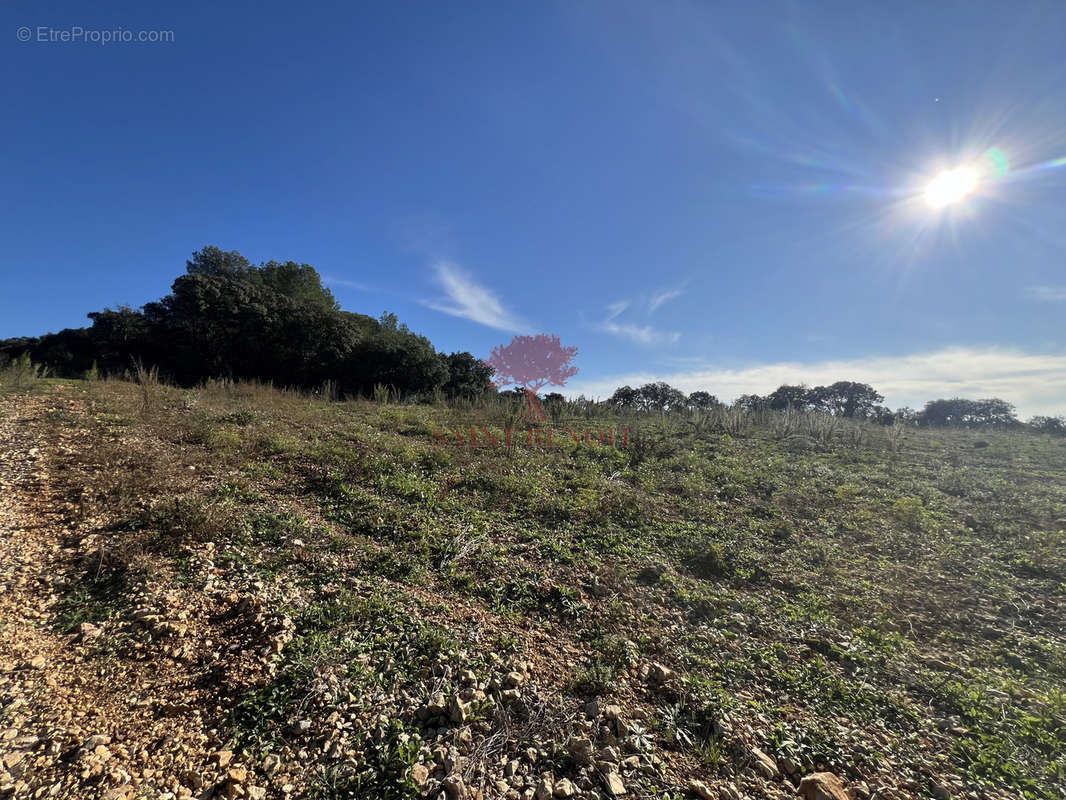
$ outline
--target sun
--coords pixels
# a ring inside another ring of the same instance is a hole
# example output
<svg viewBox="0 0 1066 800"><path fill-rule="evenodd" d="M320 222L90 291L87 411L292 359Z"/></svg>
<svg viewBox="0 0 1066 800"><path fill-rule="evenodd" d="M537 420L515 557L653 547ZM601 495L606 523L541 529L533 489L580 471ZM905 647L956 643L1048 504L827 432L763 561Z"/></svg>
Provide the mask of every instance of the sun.
<svg viewBox="0 0 1066 800"><path fill-rule="evenodd" d="M927 186L925 190L925 199L928 205L934 208L941 208L959 202L976 189L978 182L978 171L972 167L965 166L942 172L936 176Z"/></svg>

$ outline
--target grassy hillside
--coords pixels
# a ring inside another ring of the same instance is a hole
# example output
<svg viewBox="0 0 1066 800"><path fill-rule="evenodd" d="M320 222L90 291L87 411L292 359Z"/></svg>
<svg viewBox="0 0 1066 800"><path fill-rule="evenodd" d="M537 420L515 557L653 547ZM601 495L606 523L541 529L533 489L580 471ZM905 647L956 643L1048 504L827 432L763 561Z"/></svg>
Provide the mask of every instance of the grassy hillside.
<svg viewBox="0 0 1066 800"><path fill-rule="evenodd" d="M321 400L254 385L213 384L197 390L114 382L35 381L0 398L4 541L0 692L4 787L21 797L59 785L58 796L401 797L792 797L804 775L832 772L851 797L1066 797L1066 442L1029 433L981 433L828 425L824 419L742 414L587 419L578 405L557 410L552 447L530 445L524 433L507 446L501 429L517 420L509 406L455 408ZM583 440L585 427L615 429L615 447ZM801 784L808 797L832 797L831 777ZM501 443L468 446L471 425L486 427Z"/></svg>

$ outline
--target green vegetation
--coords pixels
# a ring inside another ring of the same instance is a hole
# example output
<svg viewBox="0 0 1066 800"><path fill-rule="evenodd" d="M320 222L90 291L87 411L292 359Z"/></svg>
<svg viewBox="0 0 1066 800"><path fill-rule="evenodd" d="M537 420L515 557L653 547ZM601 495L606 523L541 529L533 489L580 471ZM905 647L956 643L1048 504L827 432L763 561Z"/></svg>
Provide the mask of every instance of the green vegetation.
<svg viewBox="0 0 1066 800"><path fill-rule="evenodd" d="M748 411L719 407L635 410L555 401L555 446L504 445L502 431L514 422L512 397L423 405L325 400L255 384L213 383L192 389L104 380L72 384L94 446L81 448L79 464L97 476L89 506L114 510L119 519L92 582L74 582L63 601L65 630L115 611L114 587L180 575L197 582L195 559L210 551L215 568L274 590L274 613L291 616L293 637L262 678L239 685L223 728L238 750L261 754L287 748L317 753L305 781L320 796L414 796L411 772L438 731L415 714L435 687L450 696L461 670L490 670L489 654L529 659L539 692L557 706L580 710L591 697L643 709L632 746L653 748L665 761L644 776L648 793L665 791L684 775L741 778L752 762L736 745L743 737L801 774L824 769L874 786L909 785L927 793L933 779L956 790L1005 789L1019 797L1058 798L1066 769L1066 642L1062 626L1066 595L1066 440L1023 430L906 429L846 418L810 437L818 423L790 409ZM587 443L562 431L609 427L633 431L628 446ZM474 426L501 434L470 447L432 434ZM505 723L474 704L474 745ZM336 712L348 722L346 744L334 753L324 720ZM678 683L649 689L648 664L665 663L679 674Z"/></svg>

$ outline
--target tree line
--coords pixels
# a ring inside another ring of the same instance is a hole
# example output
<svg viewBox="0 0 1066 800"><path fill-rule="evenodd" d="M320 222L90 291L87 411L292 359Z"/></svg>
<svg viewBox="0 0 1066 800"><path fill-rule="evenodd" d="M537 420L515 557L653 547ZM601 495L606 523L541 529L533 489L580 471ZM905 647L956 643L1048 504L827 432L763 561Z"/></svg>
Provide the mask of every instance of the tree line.
<svg viewBox="0 0 1066 800"><path fill-rule="evenodd" d="M975 400L960 398L930 400L921 411L905 407L894 410L882 405L884 397L869 384L850 381L838 381L828 386L782 385L768 395L747 394L736 399L735 406L747 411L795 411L823 413L846 418L866 420L886 425L903 424L927 427L994 428L1009 429L1022 427L1014 406L1005 400L994 398ZM618 388L607 402L615 407L628 410L666 412L705 409L723 404L715 396L705 391L695 391L688 395L664 382L652 382L637 388L626 386ZM1066 418L1059 416L1035 416L1024 425L1034 430L1066 437Z"/></svg>
<svg viewBox="0 0 1066 800"><path fill-rule="evenodd" d="M139 309L123 307L88 313L92 325L31 338L0 340L0 362L27 355L59 377L79 377L90 371L121 374L135 363L156 366L162 376L180 385L192 385L209 378L259 379L285 386L315 388L330 380L341 394L368 394L380 383L407 395L441 392L450 397L473 397L490 390L491 367L467 352L439 353L427 338L411 331L388 312L377 318L342 310L312 265L272 261L254 266L238 252L208 246L194 253L168 295Z"/></svg>
<svg viewBox="0 0 1066 800"><path fill-rule="evenodd" d="M92 325L37 337L0 340L0 364L22 358L43 366L58 377L80 377L88 373L122 373L139 363L157 368L161 376L180 385L194 385L208 378L256 379L299 388L317 388L328 382L341 395L366 395L382 384L405 396L440 396L472 399L496 392L493 366L467 352L439 353L428 339L411 331L390 312L376 318L343 310L312 266L290 261L253 265L239 253L208 246L194 253L166 296L139 309L123 307L88 313ZM867 383L841 380L827 386L783 385L767 395L745 394L733 406L748 411L805 411L888 424L1010 429L1022 425L1012 404L997 398L974 400L959 398L931 400L922 410L886 408L883 396ZM604 404L617 409L661 413L710 409L724 404L706 390L687 394L662 381L636 387L622 386ZM1066 436L1066 418L1041 415L1028 421L1028 428ZM563 395L553 392L542 398L546 408L558 410L566 403ZM520 398L527 394L521 385L508 393ZM528 379L527 370L512 380Z"/></svg>

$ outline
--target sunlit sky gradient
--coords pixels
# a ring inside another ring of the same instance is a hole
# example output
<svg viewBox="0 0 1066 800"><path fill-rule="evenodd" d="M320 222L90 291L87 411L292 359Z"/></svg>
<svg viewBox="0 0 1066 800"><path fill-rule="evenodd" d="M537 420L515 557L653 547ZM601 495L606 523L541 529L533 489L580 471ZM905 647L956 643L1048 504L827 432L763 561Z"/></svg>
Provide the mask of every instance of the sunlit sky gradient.
<svg viewBox="0 0 1066 800"><path fill-rule="evenodd" d="M123 303L138 306L165 293L191 252L208 243L239 250L254 261L294 259L316 265L346 308L376 315L388 309L444 350L468 349L481 357L517 332L550 332L580 349L571 390L603 395L620 382L665 377L689 391L702 387L726 399L788 381L871 380L895 407L938 396L999 394L1028 414L1066 411L1066 6L1059 2L816 3L574 2L224 4L66 3L13 0L0 9L5 123L0 338L85 325L85 312ZM173 44L68 44L16 41L19 26L174 30ZM981 172L976 192L937 210L923 196L938 173L969 164Z"/></svg>

